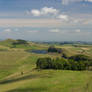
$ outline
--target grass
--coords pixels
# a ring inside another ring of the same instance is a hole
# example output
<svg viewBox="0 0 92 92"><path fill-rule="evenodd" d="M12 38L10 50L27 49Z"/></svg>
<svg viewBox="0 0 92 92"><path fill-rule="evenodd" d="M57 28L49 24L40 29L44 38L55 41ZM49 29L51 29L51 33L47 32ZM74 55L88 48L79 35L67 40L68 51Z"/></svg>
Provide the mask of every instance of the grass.
<svg viewBox="0 0 92 92"><path fill-rule="evenodd" d="M34 69L36 68L35 64L37 59L40 57L50 57L52 58L61 57L61 54L50 54L52 53L46 54L37 54L25 52L26 49L47 49L48 45L32 43L31 42L29 47L25 47L24 45L19 45L15 48L11 48L8 46L10 46L8 42L10 40L0 43L0 50L0 92L92 92L92 71L75 71L51 70L38 70ZM66 45L60 46L62 45L56 45L56 47L63 48L65 53L67 53L69 56L80 53L80 51L85 50L85 53L83 54L88 54L91 58L92 54L92 46L85 46L75 47L71 45ZM23 74L20 73L23 72ZM85 49L86 48L88 49Z"/></svg>
<svg viewBox="0 0 92 92"><path fill-rule="evenodd" d="M28 73L25 73L25 75L18 75L15 77L11 78L6 81L2 81L4 82L0 83L1 87L0 85L1 92L87 92L88 89L88 92L91 92L92 88L92 79L91 81L92 76L92 72L84 71L86 72L74 71L69 71L53 70L42 70L40 71L34 70ZM89 77L88 75L89 73Z"/></svg>
<svg viewBox="0 0 92 92"><path fill-rule="evenodd" d="M29 54L25 52L21 51L22 52L14 51L0 51L0 79L1 79L10 74L16 71L17 71L18 64L17 64L19 60L23 60L23 58L28 56Z"/></svg>
<svg viewBox="0 0 92 92"><path fill-rule="evenodd" d="M47 49L48 47L48 45L41 44L37 44L32 42L28 42L28 44L18 44L14 46L12 43L17 41L16 40L8 39L7 40L1 41L0 42L0 46L10 48L10 49L14 48L25 49L25 50L30 49L32 50L37 49L41 49L39 50L43 49Z"/></svg>
<svg viewBox="0 0 92 92"><path fill-rule="evenodd" d="M27 71L35 67L35 65L37 58L42 57L51 57L56 58L57 57L56 54L52 54L54 55L50 54L48 55L47 53L46 55L38 54L40 55L36 54L28 53L22 50L23 51L19 50L16 49L16 50L11 51L13 50L7 51L0 51L0 79L4 78L9 75L15 72L21 71L19 72L23 71L27 70Z"/></svg>

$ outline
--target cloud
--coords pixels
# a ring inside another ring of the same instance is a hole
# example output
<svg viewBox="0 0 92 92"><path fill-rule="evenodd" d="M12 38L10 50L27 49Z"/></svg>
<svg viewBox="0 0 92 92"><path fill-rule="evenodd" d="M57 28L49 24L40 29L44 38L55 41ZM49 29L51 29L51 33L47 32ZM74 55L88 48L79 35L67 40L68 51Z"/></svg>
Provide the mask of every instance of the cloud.
<svg viewBox="0 0 92 92"><path fill-rule="evenodd" d="M81 26L86 26L84 27L89 26L91 29L92 27L91 25L92 23L91 24L92 21L88 22L87 21L86 19L86 21L87 23L83 22L85 21L81 21L75 22L74 19L72 19L68 16L68 21L63 21L61 20L65 20L67 19L66 17L63 19L63 16L62 19L57 19L59 18L54 19L53 17L53 19L49 18L46 18L42 19L44 18L40 19L42 18L38 19L0 19L0 27L8 27L6 28L13 27L17 27L15 28L22 27L37 27L46 28L50 28L65 27L76 27L74 26L78 27ZM14 30L17 31L18 31L18 29Z"/></svg>
<svg viewBox="0 0 92 92"><path fill-rule="evenodd" d="M56 19L49 19L45 18L47 19L0 19L0 27L60 27L61 25L61 21Z"/></svg>
<svg viewBox="0 0 92 92"><path fill-rule="evenodd" d="M33 16L40 16L41 14L41 12L39 10L33 9L31 12Z"/></svg>
<svg viewBox="0 0 92 92"><path fill-rule="evenodd" d="M84 1L92 2L92 0L86 0Z"/></svg>
<svg viewBox="0 0 92 92"><path fill-rule="evenodd" d="M49 17L55 16L53 17L55 18L59 18L57 19L66 20L64 21L68 20L69 16L68 18L68 15L65 15L61 13L61 15L59 10L52 7L48 8L49 7L44 7L39 10L37 9L32 9L31 11L27 11L28 16L29 15L32 15L37 17L38 16L44 16L51 15Z"/></svg>
<svg viewBox="0 0 92 92"><path fill-rule="evenodd" d="M31 11L29 10L26 11L26 14L28 15L39 16L43 16L47 15L51 14L49 15L53 14L51 15L56 15L59 11L56 9L52 7L44 7L40 9L32 9Z"/></svg>
<svg viewBox="0 0 92 92"><path fill-rule="evenodd" d="M58 29L52 29L48 31L54 33L59 33L61 31Z"/></svg>
<svg viewBox="0 0 92 92"><path fill-rule="evenodd" d="M64 15L60 14L57 18L64 20L68 20L68 15Z"/></svg>
<svg viewBox="0 0 92 92"><path fill-rule="evenodd" d="M74 2L74 3L77 2L92 2L92 0L62 0L62 4L65 5L67 5Z"/></svg>
<svg viewBox="0 0 92 92"><path fill-rule="evenodd" d="M41 9L41 13L42 15L51 14L57 14L59 11L56 9L52 7L48 8L49 7L45 7Z"/></svg>

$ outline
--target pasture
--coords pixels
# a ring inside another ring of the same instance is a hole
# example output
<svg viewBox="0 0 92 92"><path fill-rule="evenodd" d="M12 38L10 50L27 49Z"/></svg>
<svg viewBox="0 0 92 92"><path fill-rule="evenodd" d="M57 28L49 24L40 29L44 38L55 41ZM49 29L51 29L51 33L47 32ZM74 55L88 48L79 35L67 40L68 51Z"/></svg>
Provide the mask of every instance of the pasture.
<svg viewBox="0 0 92 92"><path fill-rule="evenodd" d="M50 53L46 54L42 54L30 53L25 50L30 49L41 49L46 50L49 46L50 45L42 44L38 44L30 42L30 45L28 46L21 45L17 45L16 48L11 48L11 43L2 42L1 44L0 42L0 92L92 92L92 71L77 71L59 70L39 70L35 69L36 67L36 60L40 57L49 57L54 58L61 57L61 54L59 54L53 53L55 54ZM56 47L63 48L64 53L66 53L70 56L80 53L86 54L87 55L91 57L92 55L92 46L90 45L85 45L76 47L72 45L56 45Z"/></svg>

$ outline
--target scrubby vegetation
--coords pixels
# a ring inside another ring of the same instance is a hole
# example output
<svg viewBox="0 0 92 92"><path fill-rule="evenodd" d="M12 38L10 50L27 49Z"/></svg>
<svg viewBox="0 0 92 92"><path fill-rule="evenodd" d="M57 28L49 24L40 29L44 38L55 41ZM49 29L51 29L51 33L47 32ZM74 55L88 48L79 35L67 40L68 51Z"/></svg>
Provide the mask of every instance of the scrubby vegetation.
<svg viewBox="0 0 92 92"><path fill-rule="evenodd" d="M55 59L47 58L39 58L36 63L37 67L37 68L44 69L55 69L68 70L84 70L88 69L89 66L92 66L92 62L87 56L83 55L74 55L76 56L72 56L68 59L60 58Z"/></svg>

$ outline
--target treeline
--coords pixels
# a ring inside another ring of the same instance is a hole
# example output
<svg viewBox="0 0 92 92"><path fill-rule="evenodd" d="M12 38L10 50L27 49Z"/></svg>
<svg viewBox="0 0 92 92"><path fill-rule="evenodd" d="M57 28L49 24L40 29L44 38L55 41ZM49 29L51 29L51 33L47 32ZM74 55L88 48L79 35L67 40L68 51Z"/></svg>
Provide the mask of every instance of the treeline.
<svg viewBox="0 0 92 92"><path fill-rule="evenodd" d="M85 70L89 68L91 65L92 67L92 63L91 59L88 59L90 58L84 55L76 55L74 56L73 56L67 59L61 58L52 59L48 57L49 58L39 58L36 63L37 68L40 69L54 69L69 70Z"/></svg>
<svg viewBox="0 0 92 92"><path fill-rule="evenodd" d="M39 43L46 44L55 45L53 44L61 45L65 45L66 43L66 45L70 44L75 45L77 44L80 45L78 44L83 45L92 45L92 42L80 41L65 41L59 42L55 41L52 41L48 42L37 42Z"/></svg>

